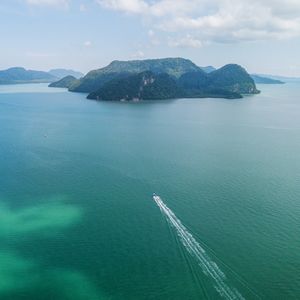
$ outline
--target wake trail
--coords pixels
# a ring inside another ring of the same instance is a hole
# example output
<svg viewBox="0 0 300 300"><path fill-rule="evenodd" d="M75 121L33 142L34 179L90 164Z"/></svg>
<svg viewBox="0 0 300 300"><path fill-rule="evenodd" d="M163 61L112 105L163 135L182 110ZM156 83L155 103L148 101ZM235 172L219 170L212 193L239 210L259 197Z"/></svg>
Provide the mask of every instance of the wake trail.
<svg viewBox="0 0 300 300"><path fill-rule="evenodd" d="M186 250L196 259L204 274L213 279L214 283L214 286L219 294L224 298L230 300L244 300L244 298L236 289L229 286L225 275L220 269L216 263L212 260L200 244L195 239L193 236L170 209L167 206L161 199L159 196L155 195L154 194L153 199L156 203L165 217L172 227L176 229L177 234Z"/></svg>

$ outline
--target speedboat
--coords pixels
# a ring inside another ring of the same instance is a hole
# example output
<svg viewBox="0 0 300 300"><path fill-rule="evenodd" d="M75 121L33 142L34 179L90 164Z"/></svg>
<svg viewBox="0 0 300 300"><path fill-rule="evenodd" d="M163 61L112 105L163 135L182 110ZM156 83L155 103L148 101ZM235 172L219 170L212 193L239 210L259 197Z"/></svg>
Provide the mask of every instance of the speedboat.
<svg viewBox="0 0 300 300"><path fill-rule="evenodd" d="M159 199L159 196L155 193L152 194L152 198L155 202L156 201Z"/></svg>

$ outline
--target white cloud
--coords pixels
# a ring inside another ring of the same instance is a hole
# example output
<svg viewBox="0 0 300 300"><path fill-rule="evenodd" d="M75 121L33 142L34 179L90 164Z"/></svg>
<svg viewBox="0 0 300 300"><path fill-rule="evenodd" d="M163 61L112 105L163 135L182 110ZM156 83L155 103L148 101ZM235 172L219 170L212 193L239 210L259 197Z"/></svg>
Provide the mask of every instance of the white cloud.
<svg viewBox="0 0 300 300"><path fill-rule="evenodd" d="M148 9L149 5L145 2L140 0L97 0L98 3L103 6L110 9L117 10L129 13L143 13L143 11Z"/></svg>
<svg viewBox="0 0 300 300"><path fill-rule="evenodd" d="M26 3L32 5L39 5L41 6L45 5L50 6L54 6L64 8L68 7L70 1L68 0L26 0Z"/></svg>
<svg viewBox="0 0 300 300"><path fill-rule="evenodd" d="M204 45L202 41L191 36L192 35L187 34L187 35L181 38L169 38L168 44L170 47L174 47L191 48L199 48L203 46Z"/></svg>
<svg viewBox="0 0 300 300"><path fill-rule="evenodd" d="M92 42L90 41L85 41L84 44L85 47L91 47L92 46Z"/></svg>
<svg viewBox="0 0 300 300"><path fill-rule="evenodd" d="M151 29L149 29L148 32L148 36L150 40L150 43L153 45L159 45L161 43L159 39L156 35L155 31Z"/></svg>
<svg viewBox="0 0 300 300"><path fill-rule="evenodd" d="M79 9L81 12L85 12L87 9L85 5L86 4L80 4Z"/></svg>
<svg viewBox="0 0 300 300"><path fill-rule="evenodd" d="M138 0L96 0L99 4L106 8L123 12L140 15L144 19L152 22L152 27L162 32L166 32L170 35L176 35L176 40L168 40L171 46L179 46L200 47L203 43L216 42L222 43L276 39L283 39L296 37L300 36L300 0L187 0L158 0L154 1ZM148 33L149 37L153 38L149 32L153 32L152 28ZM178 34L181 35L178 39Z"/></svg>
<svg viewBox="0 0 300 300"><path fill-rule="evenodd" d="M155 34L154 31L151 29L149 30L148 31L148 35L151 39Z"/></svg>
<svg viewBox="0 0 300 300"><path fill-rule="evenodd" d="M131 55L131 58L134 59L140 59L145 57L145 55L143 51L140 50L135 53Z"/></svg>

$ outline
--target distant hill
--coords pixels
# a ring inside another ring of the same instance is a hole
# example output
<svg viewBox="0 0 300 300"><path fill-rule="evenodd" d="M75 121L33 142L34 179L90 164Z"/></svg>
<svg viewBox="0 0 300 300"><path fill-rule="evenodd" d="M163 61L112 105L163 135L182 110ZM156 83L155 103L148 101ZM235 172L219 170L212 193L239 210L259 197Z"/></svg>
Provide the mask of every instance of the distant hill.
<svg viewBox="0 0 300 300"><path fill-rule="evenodd" d="M263 74L253 74L256 75L263 77L266 77L272 79L281 81L285 83L292 82L300 82L300 77L290 77L277 75Z"/></svg>
<svg viewBox="0 0 300 300"><path fill-rule="evenodd" d="M204 72L209 73L210 73L216 70L217 69L212 66L207 66L205 67L200 67Z"/></svg>
<svg viewBox="0 0 300 300"><path fill-rule="evenodd" d="M187 94L193 96L199 94L204 93L204 95L211 94L215 94L219 91L223 95L225 91L227 92L234 93L229 97L239 94L255 94L260 92L256 88L254 81L250 76L245 69L238 65L234 64L229 64L219 69L208 73L208 74L201 70L194 72L189 72L184 74L179 78L179 82L180 86L186 90Z"/></svg>
<svg viewBox="0 0 300 300"><path fill-rule="evenodd" d="M187 72L196 71L200 69L199 67L189 60L181 58L167 58L163 59L136 60L130 61L113 61L107 66L98 70L94 70L90 72L70 88L70 91L81 92L90 92L94 91L98 89L105 83L114 78L123 74L133 73L135 74L140 73L146 71L150 71L156 74L161 73L166 73L177 78L178 78L183 74Z"/></svg>
<svg viewBox="0 0 300 300"><path fill-rule="evenodd" d="M243 94L256 94L260 92L256 88L254 81L244 68L236 64L228 64L219 69L208 74L209 80L209 88L222 88L223 90L227 90L233 92Z"/></svg>
<svg viewBox="0 0 300 300"><path fill-rule="evenodd" d="M251 76L255 83L260 84L284 84L284 82L283 81L270 78L266 77L253 74L251 74Z"/></svg>
<svg viewBox="0 0 300 300"><path fill-rule="evenodd" d="M184 73L178 78L166 73L155 73L151 71L147 71L135 74L129 73L123 73L118 77L110 80L102 84L100 88L88 95L88 99L107 100L148 100L165 99L189 97L194 98L205 97L234 99L238 98L242 98L242 94L254 94L259 93L252 78L241 66L231 64L210 73L205 72L199 68L194 71Z"/></svg>
<svg viewBox="0 0 300 300"><path fill-rule="evenodd" d="M0 84L7 84L28 83L36 83L47 82L51 82L57 79L56 77L52 75L47 72L30 70L27 70L21 67L15 67L13 68L8 68L10 69L0 71Z"/></svg>
<svg viewBox="0 0 300 300"><path fill-rule="evenodd" d="M246 71L245 69L238 65L233 64L229 64L217 70L213 71L208 74L201 70L195 72L191 72L183 74L179 79L179 84L185 91L187 97L213 97L236 98L241 98L243 94L255 94L260 92L256 88L254 81Z"/></svg>
<svg viewBox="0 0 300 300"><path fill-rule="evenodd" d="M78 79L84 76L84 74L80 72L68 69L53 69L48 72L49 73L55 77L58 77L56 78L61 79L69 75L74 77Z"/></svg>
<svg viewBox="0 0 300 300"><path fill-rule="evenodd" d="M69 75L70 76L67 76L63 78L58 81L50 83L49 86L50 87L64 88L68 88L78 80L73 76Z"/></svg>

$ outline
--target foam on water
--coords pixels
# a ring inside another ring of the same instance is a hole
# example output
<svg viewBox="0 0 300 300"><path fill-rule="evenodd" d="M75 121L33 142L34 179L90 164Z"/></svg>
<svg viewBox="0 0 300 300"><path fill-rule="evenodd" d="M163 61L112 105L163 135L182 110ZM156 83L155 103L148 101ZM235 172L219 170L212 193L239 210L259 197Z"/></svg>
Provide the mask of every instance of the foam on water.
<svg viewBox="0 0 300 300"><path fill-rule="evenodd" d="M170 209L166 205L159 196L153 196L153 199L159 207L161 211L173 228L175 228L178 235L182 243L187 251L196 259L204 274L213 279L215 287L219 294L226 299L245 299L236 289L229 286L225 275L220 269L216 263L211 259L202 246L197 242L193 236Z"/></svg>

